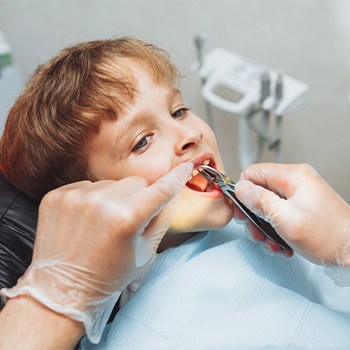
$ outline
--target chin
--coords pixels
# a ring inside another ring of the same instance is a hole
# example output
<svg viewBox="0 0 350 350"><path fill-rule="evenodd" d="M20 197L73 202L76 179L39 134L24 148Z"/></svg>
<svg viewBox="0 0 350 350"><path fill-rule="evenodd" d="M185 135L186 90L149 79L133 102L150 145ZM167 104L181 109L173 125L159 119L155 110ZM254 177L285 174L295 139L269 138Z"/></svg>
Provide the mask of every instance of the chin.
<svg viewBox="0 0 350 350"><path fill-rule="evenodd" d="M186 188L180 195L180 200L179 205L172 220L168 233L173 233L198 232L218 229L227 225L232 220L234 213L234 208L231 202L223 194L214 196L206 193L202 193Z"/></svg>
<svg viewBox="0 0 350 350"><path fill-rule="evenodd" d="M167 232L167 234L171 234L192 233L196 233L215 230L219 229L226 226L232 219L234 217L232 216L228 219L224 221L221 220L220 223L212 222L213 223L208 223L194 224L191 222L185 222L182 220L178 221L177 219L173 220Z"/></svg>

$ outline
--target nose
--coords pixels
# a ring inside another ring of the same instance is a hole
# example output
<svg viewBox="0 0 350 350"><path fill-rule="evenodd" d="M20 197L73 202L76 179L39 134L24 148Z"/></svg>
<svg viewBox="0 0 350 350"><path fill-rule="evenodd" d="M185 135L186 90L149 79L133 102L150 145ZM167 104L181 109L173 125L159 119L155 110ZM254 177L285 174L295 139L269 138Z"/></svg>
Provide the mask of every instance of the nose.
<svg viewBox="0 0 350 350"><path fill-rule="evenodd" d="M189 150L196 147L201 141L203 137L203 133L200 129L193 126L179 125L178 126L177 130L173 129L173 131L177 133L177 140L176 144L175 149L177 155L181 155L185 153Z"/></svg>

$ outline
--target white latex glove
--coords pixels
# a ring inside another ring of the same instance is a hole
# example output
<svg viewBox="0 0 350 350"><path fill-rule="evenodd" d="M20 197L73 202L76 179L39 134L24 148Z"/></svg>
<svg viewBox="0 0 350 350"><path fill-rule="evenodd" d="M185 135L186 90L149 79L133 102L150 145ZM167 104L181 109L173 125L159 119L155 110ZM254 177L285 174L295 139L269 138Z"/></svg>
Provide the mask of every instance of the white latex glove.
<svg viewBox="0 0 350 350"><path fill-rule="evenodd" d="M309 260L319 264L324 264L330 266L345 266L350 267L350 208L313 168L307 165L255 164L242 171L240 180L236 183L236 195L243 204L257 215L268 221L293 249ZM253 225L248 224L254 240L264 240L265 238ZM269 241L265 241L274 252L279 250ZM238 218L242 220L242 215L238 213Z"/></svg>
<svg viewBox="0 0 350 350"><path fill-rule="evenodd" d="M171 223L171 216L175 211L173 199L182 191L193 169L193 163L187 163L179 166L150 186L140 177L131 177L118 181L101 181L93 183L86 181L66 185L47 194L40 205L37 232L32 263L25 274L12 289L2 289L1 294L9 298L21 295L29 295L56 312L63 314L73 319L83 322L89 339L93 342L98 342L111 312L121 292L137 275L141 266L145 264L156 251L160 241Z"/></svg>

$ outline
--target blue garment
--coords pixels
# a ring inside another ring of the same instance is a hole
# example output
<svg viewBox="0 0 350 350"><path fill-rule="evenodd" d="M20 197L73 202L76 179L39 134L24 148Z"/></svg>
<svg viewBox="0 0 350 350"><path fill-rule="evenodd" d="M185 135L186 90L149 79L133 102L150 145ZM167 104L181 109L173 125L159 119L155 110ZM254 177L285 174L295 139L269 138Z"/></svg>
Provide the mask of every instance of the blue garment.
<svg viewBox="0 0 350 350"><path fill-rule="evenodd" d="M238 225L232 224L224 229L200 234L178 247L169 249L159 255L142 284L133 297L119 312L111 325L107 327L98 345L91 345L86 338L81 342L81 348L104 349L292 349L350 349L350 314L346 309L350 303L350 292L348 287L341 289L323 274L322 267L315 266L299 256L288 258L278 255L271 256L264 253L259 246L245 238L237 238ZM331 308L341 309L344 304L344 310L335 311ZM343 294L340 302L338 293Z"/></svg>

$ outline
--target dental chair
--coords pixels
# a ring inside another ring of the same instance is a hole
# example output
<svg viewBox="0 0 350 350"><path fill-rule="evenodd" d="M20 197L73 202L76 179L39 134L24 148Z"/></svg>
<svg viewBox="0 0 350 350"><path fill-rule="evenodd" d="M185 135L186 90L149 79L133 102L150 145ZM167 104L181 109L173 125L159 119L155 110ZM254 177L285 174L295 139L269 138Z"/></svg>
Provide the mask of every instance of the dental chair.
<svg viewBox="0 0 350 350"><path fill-rule="evenodd" d="M14 286L19 278L23 275L30 264L32 259L38 216L39 202L31 198L16 188L4 178L3 174L0 173L0 288L10 288ZM111 314L108 323L113 320L119 308L117 303ZM0 296L0 312L5 304Z"/></svg>
<svg viewBox="0 0 350 350"><path fill-rule="evenodd" d="M15 285L19 277L21 277L31 262L35 237L37 223L39 203L18 190L6 180L2 174L0 174L0 288L11 287ZM0 297L0 310L5 306Z"/></svg>

